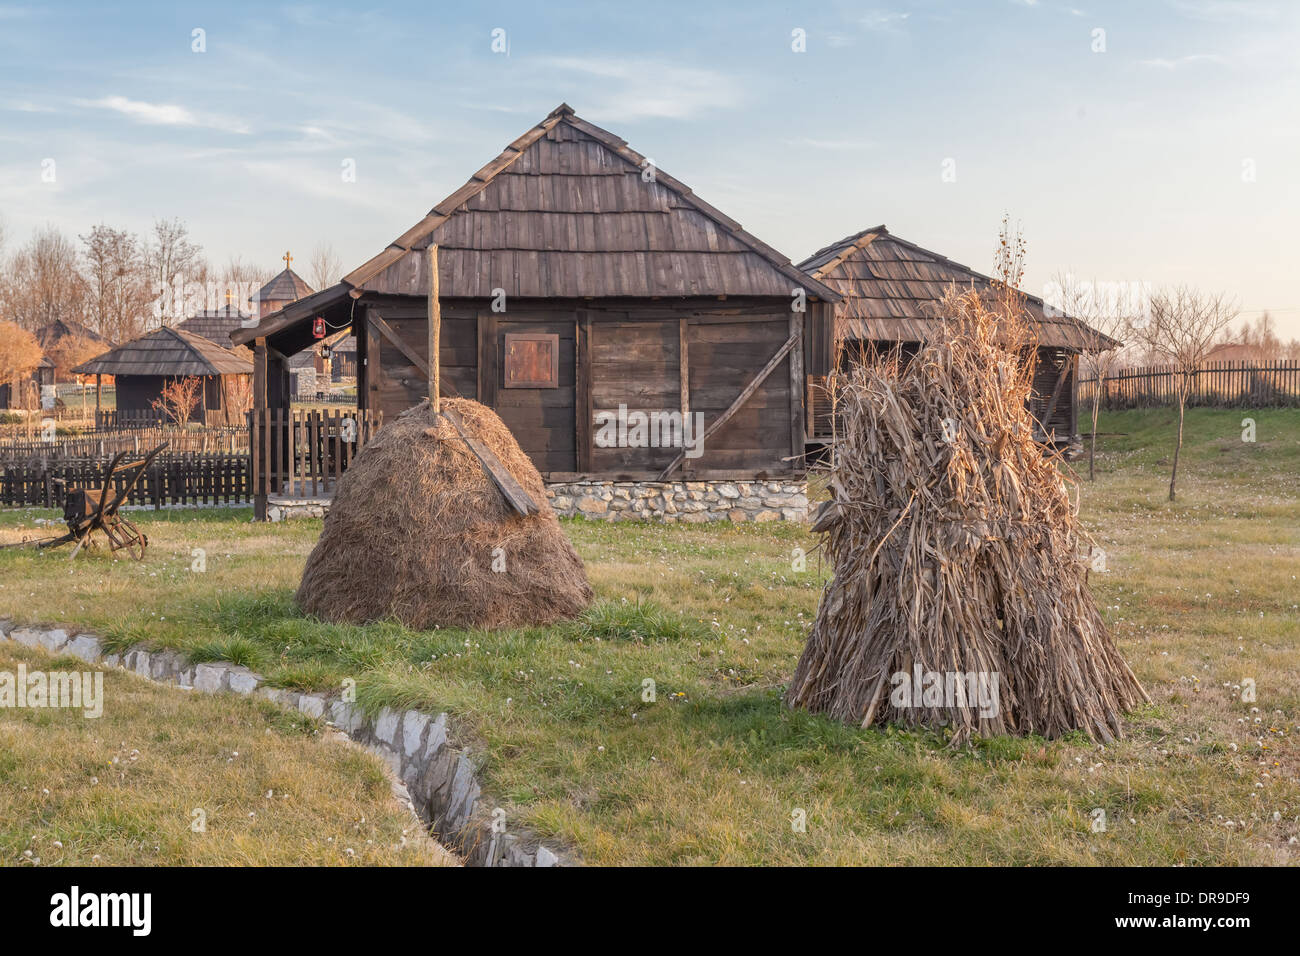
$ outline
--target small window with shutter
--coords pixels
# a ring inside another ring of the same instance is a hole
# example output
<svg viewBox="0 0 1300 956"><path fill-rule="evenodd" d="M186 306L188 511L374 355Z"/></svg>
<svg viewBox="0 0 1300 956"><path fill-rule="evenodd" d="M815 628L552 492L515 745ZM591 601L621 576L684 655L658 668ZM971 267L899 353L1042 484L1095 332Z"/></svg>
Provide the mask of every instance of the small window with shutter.
<svg viewBox="0 0 1300 956"><path fill-rule="evenodd" d="M533 333L505 333L504 388L558 388L559 334Z"/></svg>

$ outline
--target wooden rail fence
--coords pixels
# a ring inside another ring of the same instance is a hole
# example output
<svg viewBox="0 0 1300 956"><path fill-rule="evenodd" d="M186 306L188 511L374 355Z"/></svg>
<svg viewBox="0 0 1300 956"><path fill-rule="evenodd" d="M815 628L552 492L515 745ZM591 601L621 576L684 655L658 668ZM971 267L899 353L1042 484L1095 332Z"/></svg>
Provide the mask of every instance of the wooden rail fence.
<svg viewBox="0 0 1300 956"><path fill-rule="evenodd" d="M1194 376L1187 404L1195 406L1241 407L1300 406L1300 360L1276 360L1263 362L1231 361L1209 363ZM1102 408L1108 410L1175 405L1179 374L1171 365L1125 369L1106 376L1102 393ZM1091 378L1079 382L1079 400L1081 409L1090 407L1097 387L1097 379Z"/></svg>
<svg viewBox="0 0 1300 956"><path fill-rule="evenodd" d="M172 453L168 450L154 460L127 499L128 504L161 507L167 504L195 505L250 502L252 486L249 454ZM68 487L98 487L111 456L89 458L32 458L24 460L0 460L0 506L62 508L64 491Z"/></svg>

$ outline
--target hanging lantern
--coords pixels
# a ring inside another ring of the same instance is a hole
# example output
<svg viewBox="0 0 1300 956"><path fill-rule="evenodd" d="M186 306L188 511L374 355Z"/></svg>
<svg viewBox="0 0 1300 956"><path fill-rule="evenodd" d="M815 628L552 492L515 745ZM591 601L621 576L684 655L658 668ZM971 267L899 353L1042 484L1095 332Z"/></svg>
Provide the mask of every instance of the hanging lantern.
<svg viewBox="0 0 1300 956"><path fill-rule="evenodd" d="M331 355L331 347L327 344L322 344L320 351L321 357L326 360L330 359Z"/></svg>
<svg viewBox="0 0 1300 956"><path fill-rule="evenodd" d="M316 339L324 338L326 334L326 325L323 317L315 317L313 324L313 334Z"/></svg>

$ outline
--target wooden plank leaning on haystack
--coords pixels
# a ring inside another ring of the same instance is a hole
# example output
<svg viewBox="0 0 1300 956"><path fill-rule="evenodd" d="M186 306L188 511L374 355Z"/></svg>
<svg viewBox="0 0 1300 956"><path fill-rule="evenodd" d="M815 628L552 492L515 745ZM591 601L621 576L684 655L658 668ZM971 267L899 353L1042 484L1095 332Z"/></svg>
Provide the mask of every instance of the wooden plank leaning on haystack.
<svg viewBox="0 0 1300 956"><path fill-rule="evenodd" d="M846 425L836 450L830 485L833 496L813 521L834 571L787 694L789 704L863 726L888 723L950 728L954 744L977 734L1038 734L1053 737L1078 728L1105 742L1121 735L1123 714L1148 698L1110 639L1090 590L1079 553L1087 540L1057 457L1036 445L1027 404L1033 370L1017 357L1032 353L1032 332L1011 303L954 291L944 300L945 329L908 362L887 359L857 367L838 398ZM972 701L922 700L895 693L899 674L997 675L997 705L992 715Z"/></svg>

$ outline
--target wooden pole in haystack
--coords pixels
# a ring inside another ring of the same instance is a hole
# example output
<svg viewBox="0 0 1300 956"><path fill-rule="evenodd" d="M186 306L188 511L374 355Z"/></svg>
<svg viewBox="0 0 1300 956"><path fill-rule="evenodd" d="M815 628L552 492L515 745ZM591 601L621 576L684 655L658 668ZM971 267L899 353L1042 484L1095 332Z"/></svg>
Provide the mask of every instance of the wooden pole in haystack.
<svg viewBox="0 0 1300 956"><path fill-rule="evenodd" d="M429 247L428 264L430 280L430 288L428 300L428 362L430 371L429 378L429 399L434 415L440 414L440 328L441 320L439 294L438 249L437 244L431 243Z"/></svg>

